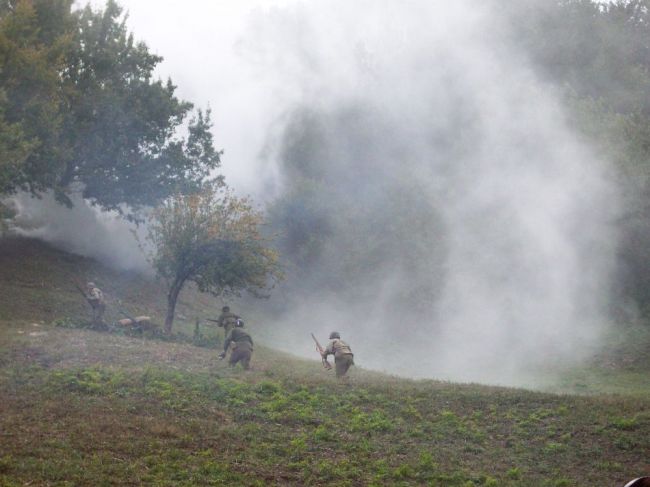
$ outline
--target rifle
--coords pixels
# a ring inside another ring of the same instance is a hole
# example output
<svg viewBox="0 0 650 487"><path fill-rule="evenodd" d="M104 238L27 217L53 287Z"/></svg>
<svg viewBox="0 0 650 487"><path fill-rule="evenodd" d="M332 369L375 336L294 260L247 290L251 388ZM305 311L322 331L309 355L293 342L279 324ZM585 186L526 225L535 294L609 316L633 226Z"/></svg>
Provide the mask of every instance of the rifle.
<svg viewBox="0 0 650 487"><path fill-rule="evenodd" d="M88 303L92 306L93 304L91 300L83 289L74 281L72 282L74 286L83 296Z"/></svg>
<svg viewBox="0 0 650 487"><path fill-rule="evenodd" d="M206 318L206 322L207 321L213 322L219 324L219 320L212 319Z"/></svg>
<svg viewBox="0 0 650 487"><path fill-rule="evenodd" d="M324 351L322 347L312 332L311 335L316 345L316 350L320 353L322 361L323 367L329 371L332 367L330 363L328 361L323 355Z"/></svg>

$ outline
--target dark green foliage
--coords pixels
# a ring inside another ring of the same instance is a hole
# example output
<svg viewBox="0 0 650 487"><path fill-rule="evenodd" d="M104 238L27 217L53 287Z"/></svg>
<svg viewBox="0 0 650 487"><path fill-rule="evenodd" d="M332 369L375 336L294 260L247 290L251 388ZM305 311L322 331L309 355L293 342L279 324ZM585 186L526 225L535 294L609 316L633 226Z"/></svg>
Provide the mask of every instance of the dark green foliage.
<svg viewBox="0 0 650 487"><path fill-rule="evenodd" d="M146 45L135 41L133 35L127 31L121 7L112 0L108 1L104 10L95 11L89 6L80 11L74 11L70 0L22 2L6 3L0 11L0 144L3 168L0 184L0 191L4 193L25 189L35 192L53 189L60 201L70 205L69 192L81 190L82 195L105 209L125 211L131 216L139 207L156 203L174 192L193 192L198 190L220 162L220 153L214 149L209 111L199 111L189 120L187 137L178 136L177 131L190 115L192 104L176 98L173 82L152 79L154 70L163 58L150 53Z"/></svg>
<svg viewBox="0 0 650 487"><path fill-rule="evenodd" d="M69 12L72 1L42 1L5 3L0 10L0 166L0 193L11 191L19 187L29 187L34 190L41 190L54 185L57 172L62 169L62 151L58 140L62 127L63 89L59 75L64 66L63 59L72 44L71 18ZM61 19L61 12L68 12L67 18Z"/></svg>

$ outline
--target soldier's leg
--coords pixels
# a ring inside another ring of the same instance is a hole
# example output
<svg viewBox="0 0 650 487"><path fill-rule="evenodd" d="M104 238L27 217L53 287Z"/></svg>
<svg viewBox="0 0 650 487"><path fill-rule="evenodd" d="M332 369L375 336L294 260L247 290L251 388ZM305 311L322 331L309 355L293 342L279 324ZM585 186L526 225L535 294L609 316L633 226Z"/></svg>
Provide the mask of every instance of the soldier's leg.
<svg viewBox="0 0 650 487"><path fill-rule="evenodd" d="M344 377L347 372L352 364L353 363L352 356L348 355L343 355L335 359L336 373L336 377L339 378Z"/></svg>
<svg viewBox="0 0 650 487"><path fill-rule="evenodd" d="M250 351L243 351L242 354L241 363L243 367L245 370L249 370L250 366L250 362L252 354L252 352Z"/></svg>
<svg viewBox="0 0 650 487"><path fill-rule="evenodd" d="M97 318L98 322L103 322L103 317L106 307L106 305L102 303L98 307L98 314Z"/></svg>
<svg viewBox="0 0 650 487"><path fill-rule="evenodd" d="M237 349L236 349L231 352L230 353L230 360L228 360L228 365L231 365L229 366L234 367L239 361L239 354L237 353Z"/></svg>
<svg viewBox="0 0 650 487"><path fill-rule="evenodd" d="M239 361L243 365L246 358L246 354L248 354L248 360L250 360L250 352L247 350L243 350L236 348L230 353L230 362L227 363L233 368Z"/></svg>

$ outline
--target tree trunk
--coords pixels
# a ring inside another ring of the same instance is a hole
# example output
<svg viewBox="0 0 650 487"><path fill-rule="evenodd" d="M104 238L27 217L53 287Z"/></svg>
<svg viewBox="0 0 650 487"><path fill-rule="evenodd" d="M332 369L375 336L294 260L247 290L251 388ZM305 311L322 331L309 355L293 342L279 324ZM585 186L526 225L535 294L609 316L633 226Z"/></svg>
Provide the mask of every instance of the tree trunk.
<svg viewBox="0 0 650 487"><path fill-rule="evenodd" d="M170 334L171 332L174 319L175 310L177 299L182 288L184 284L184 280L176 280L172 285L169 291L167 299L168 304L167 307L167 312L164 326L164 330L165 334Z"/></svg>

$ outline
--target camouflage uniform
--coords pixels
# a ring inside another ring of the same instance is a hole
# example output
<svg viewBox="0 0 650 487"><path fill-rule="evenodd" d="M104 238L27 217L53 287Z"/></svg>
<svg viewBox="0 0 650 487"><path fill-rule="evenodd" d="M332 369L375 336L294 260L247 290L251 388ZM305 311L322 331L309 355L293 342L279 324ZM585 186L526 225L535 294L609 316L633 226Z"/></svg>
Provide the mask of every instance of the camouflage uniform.
<svg viewBox="0 0 650 487"><path fill-rule="evenodd" d="M354 365L353 354L349 345L339 338L335 338L329 343L324 352L324 356L326 359L328 355L334 355L335 362L336 378L344 377L351 365Z"/></svg>
<svg viewBox="0 0 650 487"><path fill-rule="evenodd" d="M105 311L106 306L103 293L99 288L94 285L94 283L88 283L87 290L88 288L88 294L87 299L91 306L93 311L93 317L92 319L95 324L103 322L103 315Z"/></svg>
<svg viewBox="0 0 650 487"><path fill-rule="evenodd" d="M250 366L250 362L253 350L253 339L244 331L239 327L237 327L232 329L224 344L224 350L222 357L226 354L232 342L234 345L229 361L229 366L234 366L240 361L244 369L248 370Z"/></svg>
<svg viewBox="0 0 650 487"><path fill-rule="evenodd" d="M217 320L218 322L218 326L224 328L224 336L227 337L232 329L235 328L237 321L240 317L232 312L226 307L224 307L224 311L220 315Z"/></svg>

